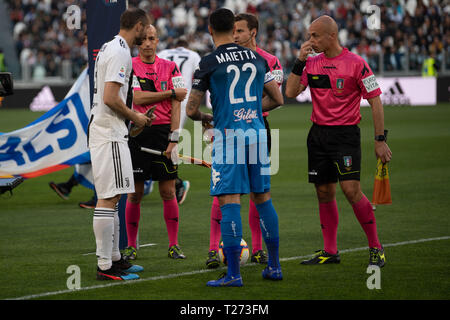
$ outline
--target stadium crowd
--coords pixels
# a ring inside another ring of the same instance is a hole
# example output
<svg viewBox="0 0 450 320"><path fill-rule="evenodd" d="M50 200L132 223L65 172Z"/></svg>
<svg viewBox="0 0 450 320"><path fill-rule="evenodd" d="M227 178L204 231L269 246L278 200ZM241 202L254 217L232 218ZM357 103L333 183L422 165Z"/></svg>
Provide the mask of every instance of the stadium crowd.
<svg viewBox="0 0 450 320"><path fill-rule="evenodd" d="M443 66L450 70L450 5L449 1L426 0L364 1L356 0L312 0L158 0L129 0L129 5L142 8L148 11L159 31L161 50L172 46L177 38L181 36L186 37L192 49L203 55L211 51L213 44L207 29L207 18L210 12L219 7L224 6L236 12L249 12L257 15L261 24L258 39L259 46L279 57L287 75L298 52L300 44L306 40L308 27L311 21L323 14L331 15L339 24L341 44L364 58L376 73L381 70L392 71L406 69L420 71L423 61L430 56L435 57L437 69ZM32 74L34 78L61 74L61 61L69 59L72 63L72 77L76 78L87 62L87 50L85 44L86 26L85 0L5 0L8 5L17 55L22 65L27 64L33 68ZM67 7L71 5L78 5L82 10L81 30L70 30L66 27ZM366 26L370 14L365 13L369 4L375 4L380 8L381 18L380 30L371 30Z"/></svg>

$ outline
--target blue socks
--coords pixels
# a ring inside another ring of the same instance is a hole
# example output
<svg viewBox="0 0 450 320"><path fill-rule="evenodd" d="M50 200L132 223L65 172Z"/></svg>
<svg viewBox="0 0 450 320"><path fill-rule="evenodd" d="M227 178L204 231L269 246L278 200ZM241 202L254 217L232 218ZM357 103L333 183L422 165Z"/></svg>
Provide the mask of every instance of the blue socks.
<svg viewBox="0 0 450 320"><path fill-rule="evenodd" d="M241 206L240 204L230 203L232 204L227 204L220 207L222 214L221 231L224 247L240 246L240 244L242 237L242 225L240 212Z"/></svg>
<svg viewBox="0 0 450 320"><path fill-rule="evenodd" d="M279 233L278 216L272 203L271 198L265 202L261 204L256 204L256 207L260 216L260 222L262 234L268 251L268 266L276 268L280 267L279 256Z"/></svg>
<svg viewBox="0 0 450 320"><path fill-rule="evenodd" d="M239 276L240 272L240 263L239 259L241 250L240 245L242 237L242 225L240 213L241 205L232 203L221 206L222 215L221 230L224 247L224 254L226 255L228 266L228 274L231 276ZM274 207L271 199L261 204L255 204L260 217L260 222L262 234L268 251L268 266L275 268L280 268L279 255L279 231L278 216Z"/></svg>
<svg viewBox="0 0 450 320"><path fill-rule="evenodd" d="M240 277L240 260L241 246L239 245L240 246L224 247L224 255L226 256L227 262L227 276L235 278L236 277Z"/></svg>
<svg viewBox="0 0 450 320"><path fill-rule="evenodd" d="M222 240L223 238L224 253L227 260L228 270L227 275L234 277L240 275L240 256L241 248L240 244L242 237L242 225L240 213L241 205L232 203L221 206L222 215L221 228Z"/></svg>

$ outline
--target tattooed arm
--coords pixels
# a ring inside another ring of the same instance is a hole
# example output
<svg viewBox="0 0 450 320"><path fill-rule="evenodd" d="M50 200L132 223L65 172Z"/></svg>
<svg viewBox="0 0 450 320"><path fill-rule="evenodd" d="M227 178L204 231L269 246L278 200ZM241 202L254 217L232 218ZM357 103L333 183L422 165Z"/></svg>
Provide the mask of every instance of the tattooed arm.
<svg viewBox="0 0 450 320"><path fill-rule="evenodd" d="M213 117L212 114L200 112L199 108L205 94L205 92L199 90L193 89L192 88L186 107L186 113L192 120L197 121L201 121L205 123L212 121Z"/></svg>

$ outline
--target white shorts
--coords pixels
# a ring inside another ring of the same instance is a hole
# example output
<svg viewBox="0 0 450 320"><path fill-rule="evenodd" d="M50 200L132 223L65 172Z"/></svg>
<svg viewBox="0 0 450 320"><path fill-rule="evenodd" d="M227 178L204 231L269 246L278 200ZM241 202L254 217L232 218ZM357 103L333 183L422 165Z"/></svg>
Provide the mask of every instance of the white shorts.
<svg viewBox="0 0 450 320"><path fill-rule="evenodd" d="M135 193L133 171L131 157L129 148L127 142L107 142L105 143L94 147L90 147L90 151L94 183L98 199L106 199L121 194Z"/></svg>

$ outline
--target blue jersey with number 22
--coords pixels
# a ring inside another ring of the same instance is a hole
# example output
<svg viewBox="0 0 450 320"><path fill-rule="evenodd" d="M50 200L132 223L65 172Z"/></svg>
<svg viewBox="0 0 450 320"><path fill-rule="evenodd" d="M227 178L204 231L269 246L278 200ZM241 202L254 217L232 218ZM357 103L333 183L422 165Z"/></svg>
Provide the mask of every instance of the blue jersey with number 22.
<svg viewBox="0 0 450 320"><path fill-rule="evenodd" d="M192 89L203 91L209 90L213 112L214 128L213 162L211 188L211 195L234 193L263 192L267 189L267 184L262 183L253 183L249 172L255 172L253 176L259 175L256 165L259 161L252 163L249 146L267 148L267 144L262 112L262 100L264 84L274 79L266 60L253 50L231 43L219 46L213 53L202 58L198 68L195 72ZM234 154L230 157L226 157L231 147ZM244 157L245 161L239 161L240 156ZM259 185L255 190L252 185ZM220 157L216 156L220 149Z"/></svg>
<svg viewBox="0 0 450 320"><path fill-rule="evenodd" d="M241 129L245 131L249 129L259 130L265 128L262 115L262 100L264 83L273 79L269 68L265 59L256 52L244 47L232 43L219 46L213 53L202 58L197 69L194 74L193 88L202 91L210 90L211 103L213 108L214 124L215 129L219 130L224 135L226 130L233 129Z"/></svg>

